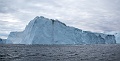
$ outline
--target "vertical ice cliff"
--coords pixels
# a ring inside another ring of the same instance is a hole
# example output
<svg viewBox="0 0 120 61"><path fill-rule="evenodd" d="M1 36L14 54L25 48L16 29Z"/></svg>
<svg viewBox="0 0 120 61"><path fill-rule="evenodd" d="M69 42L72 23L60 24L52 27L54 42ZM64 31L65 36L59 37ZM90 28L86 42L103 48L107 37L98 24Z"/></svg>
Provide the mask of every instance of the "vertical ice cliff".
<svg viewBox="0 0 120 61"><path fill-rule="evenodd" d="M57 20L50 19L42 17L43 16L39 17L38 16L31 21L29 23L26 27L24 31L22 32L11 32L7 40L10 41L11 41L15 44L20 44L18 43L23 44L114 44L116 43L114 35L110 35L98 33L94 33L87 31L83 31L80 29L79 29L72 27L67 26L63 23Z"/></svg>

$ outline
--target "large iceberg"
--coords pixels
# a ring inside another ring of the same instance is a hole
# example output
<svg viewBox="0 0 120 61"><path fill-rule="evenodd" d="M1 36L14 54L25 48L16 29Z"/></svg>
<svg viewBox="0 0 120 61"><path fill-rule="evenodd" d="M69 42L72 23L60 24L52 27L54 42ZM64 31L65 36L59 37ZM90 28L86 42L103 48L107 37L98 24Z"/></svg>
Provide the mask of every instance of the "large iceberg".
<svg viewBox="0 0 120 61"><path fill-rule="evenodd" d="M26 27L24 31L20 32L11 32L8 37L7 40L8 41L14 42L12 43L15 44L115 44L116 42L115 37L114 35L110 35L99 33L95 33L88 31L84 31L80 29L68 26L67 26L63 23L57 20L49 19L42 16L38 17L40 16L35 17L32 21L29 22L29 23Z"/></svg>

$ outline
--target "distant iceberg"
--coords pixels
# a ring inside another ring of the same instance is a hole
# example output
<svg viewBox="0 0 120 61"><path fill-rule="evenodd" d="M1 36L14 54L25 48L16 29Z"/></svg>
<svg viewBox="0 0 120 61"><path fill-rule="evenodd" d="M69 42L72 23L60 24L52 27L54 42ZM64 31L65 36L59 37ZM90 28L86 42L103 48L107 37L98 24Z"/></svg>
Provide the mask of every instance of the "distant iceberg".
<svg viewBox="0 0 120 61"><path fill-rule="evenodd" d="M0 37L0 44L6 44L6 39L1 39Z"/></svg>

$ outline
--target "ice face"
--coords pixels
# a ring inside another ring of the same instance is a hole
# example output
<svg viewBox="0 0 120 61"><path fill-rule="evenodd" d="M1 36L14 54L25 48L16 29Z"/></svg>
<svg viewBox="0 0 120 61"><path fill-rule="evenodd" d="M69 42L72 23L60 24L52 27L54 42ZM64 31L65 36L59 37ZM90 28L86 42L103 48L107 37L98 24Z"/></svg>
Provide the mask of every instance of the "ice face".
<svg viewBox="0 0 120 61"><path fill-rule="evenodd" d="M1 39L0 37L0 44L6 44L6 39Z"/></svg>
<svg viewBox="0 0 120 61"><path fill-rule="evenodd" d="M3 42L1 38L0 39L0 44L4 43Z"/></svg>
<svg viewBox="0 0 120 61"><path fill-rule="evenodd" d="M6 43L9 44L9 43L12 44L10 43L17 44L21 44L23 34L22 36L22 32L11 32L8 37ZM11 40L12 40L12 41L11 42Z"/></svg>
<svg viewBox="0 0 120 61"><path fill-rule="evenodd" d="M93 33L88 31L83 31L83 30L72 27L67 26L63 23L57 20L49 19L42 16L40 17L38 16L36 17L31 21L29 23L26 27L24 31L22 32L11 32L7 40L10 41L11 41L15 44L114 44L115 42L115 37L113 35L109 35L109 36L106 34L97 33Z"/></svg>
<svg viewBox="0 0 120 61"><path fill-rule="evenodd" d="M118 31L112 31L110 32L104 32L107 34L114 35L116 40L116 43L120 43L120 32Z"/></svg>

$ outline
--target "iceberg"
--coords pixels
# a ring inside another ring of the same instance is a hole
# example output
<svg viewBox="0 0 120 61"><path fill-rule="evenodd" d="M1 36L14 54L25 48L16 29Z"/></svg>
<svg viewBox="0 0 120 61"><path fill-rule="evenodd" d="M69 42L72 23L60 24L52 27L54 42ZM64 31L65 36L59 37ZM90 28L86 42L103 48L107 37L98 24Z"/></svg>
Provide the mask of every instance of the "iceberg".
<svg viewBox="0 0 120 61"><path fill-rule="evenodd" d="M6 39L1 39L0 37L0 44L6 44Z"/></svg>
<svg viewBox="0 0 120 61"><path fill-rule="evenodd" d="M33 20L32 19L26 27L24 31L20 32L11 32L8 37L7 40L7 41L11 41L14 44L114 44L116 43L115 36L113 35L104 34L100 33L95 33L88 31L84 31L80 29L73 27L68 26L65 24L57 20L51 19L46 18L42 16L38 17L40 16L35 17Z"/></svg>

